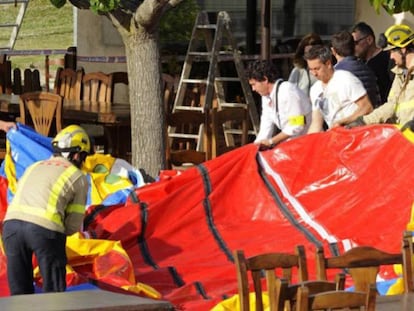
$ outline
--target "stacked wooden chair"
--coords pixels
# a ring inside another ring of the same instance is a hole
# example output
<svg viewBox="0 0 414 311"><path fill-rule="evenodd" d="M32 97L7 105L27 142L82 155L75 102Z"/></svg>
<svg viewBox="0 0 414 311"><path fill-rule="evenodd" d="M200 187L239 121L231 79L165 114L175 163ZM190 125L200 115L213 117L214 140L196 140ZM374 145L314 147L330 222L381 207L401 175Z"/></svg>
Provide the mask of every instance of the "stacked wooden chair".
<svg viewBox="0 0 414 311"><path fill-rule="evenodd" d="M327 280L327 269L333 269L348 272L352 278L356 291L366 291L372 284L376 285L377 276L381 266L397 264L403 264L403 256L405 245L400 253L389 253L373 247L367 246L358 246L360 247L355 247L338 256L330 257L326 257L322 247L317 248L316 252L317 278L321 280ZM406 280L406 275L402 277Z"/></svg>
<svg viewBox="0 0 414 311"><path fill-rule="evenodd" d="M54 137L62 128L62 98L60 95L47 92L30 92L20 95L20 115L19 122L33 127L39 133L46 136Z"/></svg>
<svg viewBox="0 0 414 311"><path fill-rule="evenodd" d="M354 310L375 311L376 297L376 289L374 285L372 285L365 291L357 291L353 292L342 290L320 292L312 295L310 292L308 287L304 286L298 288L296 308L295 309L296 311L325 310Z"/></svg>

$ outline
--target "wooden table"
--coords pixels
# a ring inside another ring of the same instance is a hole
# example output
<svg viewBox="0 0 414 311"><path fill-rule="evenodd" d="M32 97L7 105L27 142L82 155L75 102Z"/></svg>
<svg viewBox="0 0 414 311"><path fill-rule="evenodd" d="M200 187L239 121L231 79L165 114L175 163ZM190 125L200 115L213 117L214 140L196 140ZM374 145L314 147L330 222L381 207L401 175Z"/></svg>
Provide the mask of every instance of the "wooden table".
<svg viewBox="0 0 414 311"><path fill-rule="evenodd" d="M0 310L6 311L11 310L51 311L74 310L106 310L110 311L117 310L126 310L130 311L139 310L174 310L173 305L167 301L157 300L135 296L122 294L101 290L81 290L77 291L56 293L50 293L12 296L0 299Z"/></svg>
<svg viewBox="0 0 414 311"><path fill-rule="evenodd" d="M130 109L129 104L121 104L94 102L75 101L65 100L62 109L63 124L69 124L92 123L102 125L109 134L111 148L110 153L115 157L127 158L127 154L131 149ZM20 113L19 108L19 95L0 94L0 112L9 116L18 117Z"/></svg>
<svg viewBox="0 0 414 311"><path fill-rule="evenodd" d="M110 148L109 153L116 157L124 158L124 159L129 160L127 155L131 148L131 136L130 113L130 109L129 104L119 104L99 102L71 101L65 100L63 105L62 114L63 120L65 124L73 123L77 124L82 123L90 123L102 125L108 134Z"/></svg>
<svg viewBox="0 0 414 311"><path fill-rule="evenodd" d="M407 293L409 294L397 295L383 296L379 296L377 297L376 306L376 311L413 311L414 309L414 293Z"/></svg>

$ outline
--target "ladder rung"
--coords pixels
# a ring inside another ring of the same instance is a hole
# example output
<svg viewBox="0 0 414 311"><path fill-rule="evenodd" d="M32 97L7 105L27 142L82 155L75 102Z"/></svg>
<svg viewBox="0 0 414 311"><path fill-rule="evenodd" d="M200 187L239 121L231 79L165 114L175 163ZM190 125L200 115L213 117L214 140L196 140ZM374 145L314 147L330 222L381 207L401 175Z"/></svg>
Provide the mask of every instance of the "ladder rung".
<svg viewBox="0 0 414 311"><path fill-rule="evenodd" d="M175 105L174 110L184 110L199 111L203 112L204 110L204 108L202 107L185 106L176 106Z"/></svg>
<svg viewBox="0 0 414 311"><path fill-rule="evenodd" d="M208 80L204 79L182 79L182 82L185 83L201 83L206 84Z"/></svg>
<svg viewBox="0 0 414 311"><path fill-rule="evenodd" d="M217 77L216 76L215 81L224 82L240 82L240 78L236 77Z"/></svg>
<svg viewBox="0 0 414 311"><path fill-rule="evenodd" d="M228 55L233 56L234 52L233 54L233 51L229 50L222 50L224 51L219 51L219 56L226 56Z"/></svg>
<svg viewBox="0 0 414 311"><path fill-rule="evenodd" d="M207 57L212 55L212 53L210 52L189 52L188 55L195 56L202 56Z"/></svg>
<svg viewBox="0 0 414 311"><path fill-rule="evenodd" d="M237 129L228 128L224 129L225 133L228 134L236 135L240 135L242 134L242 130L241 129Z"/></svg>
<svg viewBox="0 0 414 311"><path fill-rule="evenodd" d="M247 105L244 103L236 103L225 102L218 104L221 106L219 107L232 108L247 108Z"/></svg>
<svg viewBox="0 0 414 311"><path fill-rule="evenodd" d="M242 134L242 130L240 129L235 129L227 128L229 129L224 129L224 132L227 134L237 135L241 135ZM256 135L255 131L253 130L249 130L248 133L250 135Z"/></svg>
<svg viewBox="0 0 414 311"><path fill-rule="evenodd" d="M6 28L9 27L9 28L13 27L17 27L20 25L16 24L0 24L1 29L2 28Z"/></svg>
<svg viewBox="0 0 414 311"><path fill-rule="evenodd" d="M197 134L193 134L179 133L170 133L168 134L170 138L180 138L193 139L197 139L197 140L201 137Z"/></svg>
<svg viewBox="0 0 414 311"><path fill-rule="evenodd" d="M217 28L216 24L206 24L204 25L197 25L196 28L199 29L217 29Z"/></svg>

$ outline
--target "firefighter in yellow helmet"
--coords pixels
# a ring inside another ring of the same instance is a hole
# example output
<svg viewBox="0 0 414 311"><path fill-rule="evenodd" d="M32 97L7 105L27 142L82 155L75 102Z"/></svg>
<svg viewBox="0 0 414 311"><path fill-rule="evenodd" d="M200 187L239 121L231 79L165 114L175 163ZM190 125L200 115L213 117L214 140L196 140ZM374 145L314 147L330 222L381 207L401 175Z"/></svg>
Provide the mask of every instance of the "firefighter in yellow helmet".
<svg viewBox="0 0 414 311"><path fill-rule="evenodd" d="M15 195L8 207L4 220L2 237L7 260L7 275L11 295L26 294L34 293L32 259L33 252L37 260L42 278L44 292L60 292L66 290L66 236L81 230L83 221L88 188L87 180L80 168L90 150L90 144L89 137L83 129L76 125L70 125L59 132L52 142L54 154L51 158L37 162L28 167L19 181Z"/></svg>
<svg viewBox="0 0 414 311"><path fill-rule="evenodd" d="M350 127L367 124L386 123L391 123L403 125L414 118L414 107L412 104L414 97L414 32L408 25L393 25L387 29L384 34L387 40L388 45L385 49L390 51L390 58L393 59L396 65L392 70L395 75L388 97L387 102L370 113L358 118L354 123L347 125Z"/></svg>

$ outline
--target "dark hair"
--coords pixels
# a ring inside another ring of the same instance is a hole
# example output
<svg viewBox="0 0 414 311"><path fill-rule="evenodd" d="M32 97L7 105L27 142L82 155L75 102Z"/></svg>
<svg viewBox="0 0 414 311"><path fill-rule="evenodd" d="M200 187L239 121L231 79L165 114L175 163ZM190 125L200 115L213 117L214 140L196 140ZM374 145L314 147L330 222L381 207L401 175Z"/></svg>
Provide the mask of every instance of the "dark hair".
<svg viewBox="0 0 414 311"><path fill-rule="evenodd" d="M364 35L364 36L368 36L369 35L373 37L373 38L375 42L375 35L373 29L367 23L363 22L358 22L360 23L355 24L352 30L352 32L356 32L357 31Z"/></svg>
<svg viewBox="0 0 414 311"><path fill-rule="evenodd" d="M385 48L387 45L387 39L384 33L380 33L377 41L377 45L381 48Z"/></svg>
<svg viewBox="0 0 414 311"><path fill-rule="evenodd" d="M308 46L316 45L320 45L324 44L320 36L316 33L312 32L304 36L299 43L296 49L295 56L294 54L293 60L293 64L300 68L306 68L307 66L305 59L304 60L305 48Z"/></svg>
<svg viewBox="0 0 414 311"><path fill-rule="evenodd" d="M332 62L332 53L329 47L322 45L315 45L310 48L307 52L305 52L304 58L307 60L311 60L318 59L323 63L325 64L328 60Z"/></svg>
<svg viewBox="0 0 414 311"><path fill-rule="evenodd" d="M331 41L331 45L334 49L336 53L343 57L349 56L353 56L355 52L355 46L354 39L351 33L347 31L344 30L336 33L332 36Z"/></svg>
<svg viewBox="0 0 414 311"><path fill-rule="evenodd" d="M271 61L265 60L258 60L248 64L247 68L246 73L248 79L254 79L258 81L263 81L267 78L268 82L273 83L277 80L280 76L276 67Z"/></svg>

